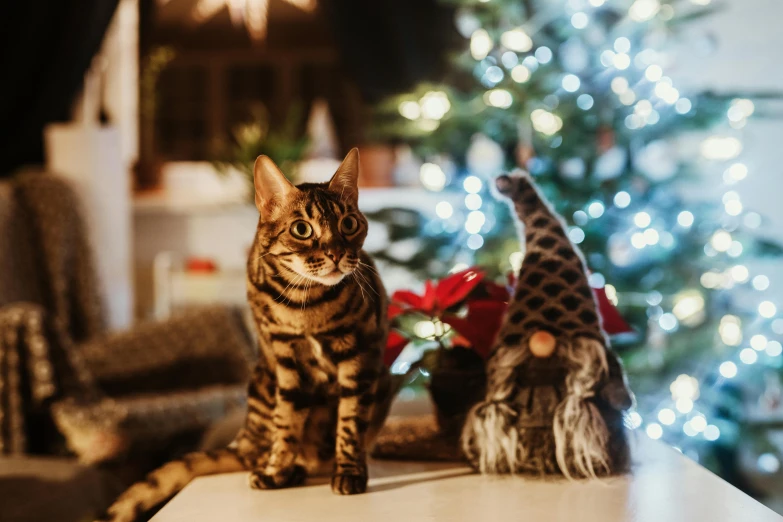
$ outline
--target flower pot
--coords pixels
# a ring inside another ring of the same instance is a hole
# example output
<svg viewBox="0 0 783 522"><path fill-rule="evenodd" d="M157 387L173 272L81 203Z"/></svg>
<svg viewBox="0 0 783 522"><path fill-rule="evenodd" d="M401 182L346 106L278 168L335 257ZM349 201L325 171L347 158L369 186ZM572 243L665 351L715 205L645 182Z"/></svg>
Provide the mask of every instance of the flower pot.
<svg viewBox="0 0 783 522"><path fill-rule="evenodd" d="M435 406L438 425L442 433L458 437L461 431L467 414L471 407L484 398L486 387L486 374L484 361L476 351L468 348L458 347L438 350L437 363L431 371L430 378L429 391Z"/></svg>

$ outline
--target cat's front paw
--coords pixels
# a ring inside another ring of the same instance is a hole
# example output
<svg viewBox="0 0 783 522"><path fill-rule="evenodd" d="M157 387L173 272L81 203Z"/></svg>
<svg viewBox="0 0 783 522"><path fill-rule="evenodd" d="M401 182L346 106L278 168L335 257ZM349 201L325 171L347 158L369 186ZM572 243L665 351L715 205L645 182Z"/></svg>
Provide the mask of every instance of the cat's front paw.
<svg viewBox="0 0 783 522"><path fill-rule="evenodd" d="M249 477L249 484L252 489L276 489L297 486L303 484L306 478L307 473L304 467L299 465L295 465L278 471L272 471L268 469L252 471Z"/></svg>
<svg viewBox="0 0 783 522"><path fill-rule="evenodd" d="M367 483L368 479L366 474L354 474L338 473L333 476L331 484L332 491L336 494L345 495L350 495L364 493L367 488Z"/></svg>

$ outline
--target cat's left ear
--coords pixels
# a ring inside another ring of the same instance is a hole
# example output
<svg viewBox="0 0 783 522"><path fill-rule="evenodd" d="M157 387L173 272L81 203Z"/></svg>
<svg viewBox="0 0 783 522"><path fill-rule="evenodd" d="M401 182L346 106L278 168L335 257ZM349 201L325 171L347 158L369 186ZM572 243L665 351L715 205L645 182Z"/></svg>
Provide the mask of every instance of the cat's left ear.
<svg viewBox="0 0 783 522"><path fill-rule="evenodd" d="M353 148L346 156L329 183L329 189L341 195L341 199L350 201L357 205L358 201L358 188L359 166L359 152L357 148Z"/></svg>

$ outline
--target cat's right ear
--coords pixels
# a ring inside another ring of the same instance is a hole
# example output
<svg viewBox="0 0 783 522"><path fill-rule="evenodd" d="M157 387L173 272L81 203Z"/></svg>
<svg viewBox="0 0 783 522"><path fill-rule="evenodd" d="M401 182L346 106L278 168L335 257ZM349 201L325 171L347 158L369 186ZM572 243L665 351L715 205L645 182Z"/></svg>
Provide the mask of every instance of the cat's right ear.
<svg viewBox="0 0 783 522"><path fill-rule="evenodd" d="M274 201L280 201L286 199L296 188L285 176L275 164L268 156L261 155L256 160L254 166L254 181L255 203L260 213L264 213L269 208L269 204Z"/></svg>

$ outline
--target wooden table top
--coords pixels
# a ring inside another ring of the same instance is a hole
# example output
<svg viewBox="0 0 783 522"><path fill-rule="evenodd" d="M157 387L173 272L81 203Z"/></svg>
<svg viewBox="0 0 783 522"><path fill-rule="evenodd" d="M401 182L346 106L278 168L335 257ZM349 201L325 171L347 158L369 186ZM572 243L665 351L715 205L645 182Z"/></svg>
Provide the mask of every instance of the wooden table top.
<svg viewBox="0 0 783 522"><path fill-rule="evenodd" d="M370 482L367 494L348 497L335 496L330 490L327 478L312 478L303 487L273 491L255 491L247 487L246 472L197 478L158 513L151 522L250 522L269 521L282 522L315 521L410 522L444 520L511 520L583 522L782 522L782 517L671 448L639 434L633 445L634 464L632 472L625 476L602 480L568 482L563 479L539 479L515 477L487 477L474 474L469 468L457 464L400 462L375 460L370 463Z"/></svg>

